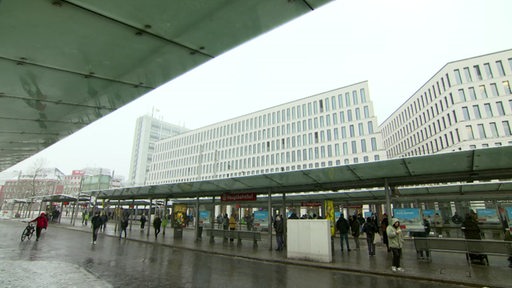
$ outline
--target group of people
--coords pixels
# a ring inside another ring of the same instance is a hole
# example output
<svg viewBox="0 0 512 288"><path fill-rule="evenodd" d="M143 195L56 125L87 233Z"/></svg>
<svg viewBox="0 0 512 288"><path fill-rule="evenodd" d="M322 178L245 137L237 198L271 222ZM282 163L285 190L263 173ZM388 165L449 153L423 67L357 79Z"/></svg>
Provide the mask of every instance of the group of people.
<svg viewBox="0 0 512 288"><path fill-rule="evenodd" d="M388 250L392 253L392 271L404 271L400 264L400 260L404 241L403 231L400 227L400 223L398 219L394 217L389 223L386 214L383 215L383 219L380 223L382 229L379 229L377 217L368 217L365 219L360 215L353 215L347 220L342 213L336 222L336 229L340 234L340 238L341 252L343 253L345 244L347 252L351 251L348 239L348 235L351 231L357 249L359 249L359 237L361 232L366 234L366 238L369 256L375 256L376 234L381 234Z"/></svg>

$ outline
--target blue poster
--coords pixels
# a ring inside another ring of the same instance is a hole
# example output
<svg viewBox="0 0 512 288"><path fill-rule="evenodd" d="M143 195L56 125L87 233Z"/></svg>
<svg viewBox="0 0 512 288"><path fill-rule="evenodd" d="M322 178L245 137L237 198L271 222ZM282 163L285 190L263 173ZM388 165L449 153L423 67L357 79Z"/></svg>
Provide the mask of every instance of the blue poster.
<svg viewBox="0 0 512 288"><path fill-rule="evenodd" d="M268 211L255 211L254 214L254 227L257 229L267 228L268 230Z"/></svg>
<svg viewBox="0 0 512 288"><path fill-rule="evenodd" d="M423 211L423 216L427 218L433 218L436 212L436 211L437 210L431 209L426 209L424 210ZM438 211L437 211L438 214L440 212Z"/></svg>
<svg viewBox="0 0 512 288"><path fill-rule="evenodd" d="M509 228L512 232L512 206L508 206L510 207L505 207L506 213L508 220Z"/></svg>
<svg viewBox="0 0 512 288"><path fill-rule="evenodd" d="M335 216L336 220L339 219L339 218L341 214L341 212L337 211L335 211Z"/></svg>
<svg viewBox="0 0 512 288"><path fill-rule="evenodd" d="M500 223L500 220L497 213L497 210L493 208L494 209L476 209L476 211L478 218L478 222L481 223L488 223L495 224Z"/></svg>
<svg viewBox="0 0 512 288"><path fill-rule="evenodd" d="M210 224L210 211L201 211L200 209L199 214L199 220L200 225L205 224Z"/></svg>
<svg viewBox="0 0 512 288"><path fill-rule="evenodd" d="M398 218L400 222L401 228L411 231L425 231L421 214L419 208L397 208L392 210L394 215L393 218Z"/></svg>

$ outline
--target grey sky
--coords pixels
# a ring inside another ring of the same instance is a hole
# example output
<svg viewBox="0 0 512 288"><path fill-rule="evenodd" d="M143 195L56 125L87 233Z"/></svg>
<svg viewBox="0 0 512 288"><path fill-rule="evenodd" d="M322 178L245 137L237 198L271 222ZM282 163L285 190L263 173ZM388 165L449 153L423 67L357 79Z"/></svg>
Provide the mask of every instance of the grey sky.
<svg viewBox="0 0 512 288"><path fill-rule="evenodd" d="M362 81L369 80L370 95L380 124L444 65L449 62L512 48L511 25L512 0L390 0L369 0L365 1L336 1L240 46L153 91L8 170L28 170L36 158L45 158L49 167L56 167L68 175L72 170L87 167L100 167L113 169L116 175L128 175L135 120L139 116L151 113L153 107L158 108L157 116L168 122L194 129L266 108Z"/></svg>

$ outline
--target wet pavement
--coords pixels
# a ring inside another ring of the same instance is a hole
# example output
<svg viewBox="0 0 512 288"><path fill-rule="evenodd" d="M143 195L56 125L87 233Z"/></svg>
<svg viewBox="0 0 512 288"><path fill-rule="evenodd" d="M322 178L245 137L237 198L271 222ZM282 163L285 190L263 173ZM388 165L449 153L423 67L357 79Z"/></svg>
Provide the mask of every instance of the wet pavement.
<svg viewBox="0 0 512 288"><path fill-rule="evenodd" d="M98 243L92 246L90 227L80 225L72 226L66 218L59 224L51 224L38 243L35 238L21 243L20 236L25 224L17 220L1 220L0 227L0 287L113 287L319 287L338 287L342 286L375 287L407 287L411 285L418 287L511 287L509 277L510 270L506 257L489 256L490 266L468 265L464 254L433 252L432 262L418 261L411 241L407 241L402 262L405 272L393 273L390 268L391 256L382 245L378 245L376 257L368 257L364 239L361 239L361 249L342 254L339 249L339 239L335 239L335 251L333 263L323 263L286 259L286 253L271 250L266 234L255 249L250 241L243 241L241 246L231 242L225 243L219 238L212 244L204 234L202 240L195 241L195 230L184 228L183 239L174 239L172 230L167 229L166 234L155 239L152 228L150 235L134 226L126 238L120 239L114 231L114 225L110 222L105 232L100 232Z"/></svg>

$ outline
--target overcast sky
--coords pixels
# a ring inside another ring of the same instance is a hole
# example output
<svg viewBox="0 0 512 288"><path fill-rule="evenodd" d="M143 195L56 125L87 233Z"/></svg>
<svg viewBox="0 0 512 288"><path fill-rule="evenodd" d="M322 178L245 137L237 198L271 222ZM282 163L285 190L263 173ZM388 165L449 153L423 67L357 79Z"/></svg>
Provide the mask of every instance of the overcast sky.
<svg viewBox="0 0 512 288"><path fill-rule="evenodd" d="M7 170L29 170L37 159L44 159L47 167L56 167L68 175L73 170L88 167L99 167L113 169L116 175L128 176L135 122L138 117L151 112L153 107L158 108L157 116L168 122L194 129L243 115L266 108L363 81L369 80L369 93L380 124L439 70L449 62L512 48L512 16L512 0L387 0L358 1L335 1L244 44L160 87L17 165Z"/></svg>

